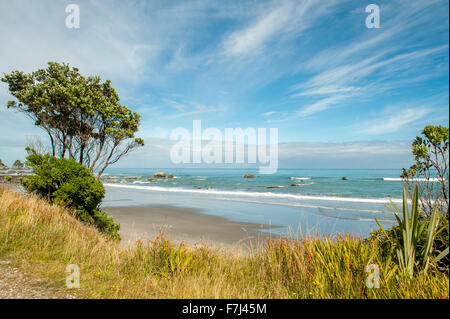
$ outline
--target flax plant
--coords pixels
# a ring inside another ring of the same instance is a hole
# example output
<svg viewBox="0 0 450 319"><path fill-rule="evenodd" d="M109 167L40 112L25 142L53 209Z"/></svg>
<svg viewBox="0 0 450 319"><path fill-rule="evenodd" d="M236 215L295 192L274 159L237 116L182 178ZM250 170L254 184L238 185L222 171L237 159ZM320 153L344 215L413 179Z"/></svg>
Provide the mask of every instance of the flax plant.
<svg viewBox="0 0 450 319"><path fill-rule="evenodd" d="M398 224L402 236L394 236L394 241L387 233L381 225L378 220L376 220L386 237L393 246L391 252L395 249L396 254L398 261L400 270L405 273L411 278L414 274L415 268L420 268L426 273L428 269L433 251L433 243L436 236L439 231L439 215L436 207L428 221L422 219L422 214L418 198L418 190L416 185L412 200L411 213L409 213L407 196L405 188L403 191L403 206L402 219L400 216L400 211L392 201L392 208L387 207L393 212ZM443 258L448 252L448 247L436 258L431 262L435 262ZM423 237L425 238L425 244L421 248L420 244ZM423 260L419 266L417 260Z"/></svg>

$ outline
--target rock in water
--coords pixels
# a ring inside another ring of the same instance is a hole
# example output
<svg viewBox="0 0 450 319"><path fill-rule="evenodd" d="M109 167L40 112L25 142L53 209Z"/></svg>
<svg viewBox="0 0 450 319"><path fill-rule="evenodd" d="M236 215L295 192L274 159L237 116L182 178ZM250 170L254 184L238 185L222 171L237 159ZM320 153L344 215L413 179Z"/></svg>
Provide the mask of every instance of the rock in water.
<svg viewBox="0 0 450 319"><path fill-rule="evenodd" d="M19 170L25 170L29 169L28 167L19 160L16 160L13 165L12 169Z"/></svg>
<svg viewBox="0 0 450 319"><path fill-rule="evenodd" d="M346 177L342 177L342 180L348 180Z"/></svg>
<svg viewBox="0 0 450 319"><path fill-rule="evenodd" d="M154 177L157 178L166 178L166 173L164 172L155 172Z"/></svg>
<svg viewBox="0 0 450 319"><path fill-rule="evenodd" d="M246 178L254 178L254 175L252 174L247 174L243 177Z"/></svg>
<svg viewBox="0 0 450 319"><path fill-rule="evenodd" d="M174 178L174 175L171 173L169 173L167 177L168 178Z"/></svg>
<svg viewBox="0 0 450 319"><path fill-rule="evenodd" d="M0 158L0 170L8 170L8 167L4 164L3 163Z"/></svg>

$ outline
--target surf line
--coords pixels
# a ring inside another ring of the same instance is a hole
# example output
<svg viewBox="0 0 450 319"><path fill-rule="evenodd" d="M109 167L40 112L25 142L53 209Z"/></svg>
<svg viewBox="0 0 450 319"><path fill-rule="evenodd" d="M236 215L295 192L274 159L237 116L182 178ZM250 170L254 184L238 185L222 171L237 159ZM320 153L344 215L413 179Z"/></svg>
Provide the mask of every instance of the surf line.
<svg viewBox="0 0 450 319"><path fill-rule="evenodd" d="M248 192L217 190L206 190L190 189L174 187L145 186L123 185L104 183L104 186L120 188L126 188L138 190L144 190L160 192L164 192L187 193L213 195L224 195L248 197L273 198L282 198L300 200L315 200L324 201L347 202L375 203L386 204L390 202L401 203L402 199L384 198L352 198L328 196L322 196L297 195L285 193L261 192Z"/></svg>

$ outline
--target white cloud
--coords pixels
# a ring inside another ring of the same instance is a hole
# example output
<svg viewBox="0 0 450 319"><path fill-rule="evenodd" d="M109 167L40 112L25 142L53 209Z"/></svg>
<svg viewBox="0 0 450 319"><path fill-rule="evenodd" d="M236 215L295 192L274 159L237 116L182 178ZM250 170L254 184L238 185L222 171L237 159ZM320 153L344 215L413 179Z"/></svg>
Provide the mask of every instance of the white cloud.
<svg viewBox="0 0 450 319"><path fill-rule="evenodd" d="M285 27L292 17L292 8L290 3L285 2L282 6L270 12L261 18L253 25L243 30L240 30L230 35L225 41L224 46L226 54L231 56L234 55L244 54L254 52L260 50L265 44L268 41L280 32Z"/></svg>
<svg viewBox="0 0 450 319"><path fill-rule="evenodd" d="M80 29L66 29L64 22L66 15L64 2L42 1L20 1L8 2L0 2L0 33L2 37L2 48L10 47L12 50L2 50L0 62L0 72L9 72L17 69L29 72L45 66L49 61L66 62L78 67L83 74L96 74L118 81L131 81L135 82L147 74L150 64L160 53L161 47L155 42L144 41L133 36L137 26L129 22L130 16L134 14L133 10L129 9L113 12L102 5L100 10L96 7L100 2L90 1L80 3Z"/></svg>
<svg viewBox="0 0 450 319"><path fill-rule="evenodd" d="M363 30L367 32L359 32L362 34L349 42L340 43L327 48L320 52L316 52L306 63L300 65L303 70L321 70L343 64L347 64L362 56L371 56L378 53L381 47L384 51L387 46L390 52L394 52L403 48L402 41L410 41L411 38L427 31L421 27L422 24L431 21L436 20L436 12L431 8L446 0L437 0L433 1L425 0L417 0L413 2L393 1L381 4L382 26L374 32L374 30ZM354 12L358 19L366 14L364 10L365 6L361 5Z"/></svg>
<svg viewBox="0 0 450 319"><path fill-rule="evenodd" d="M321 95L325 95L339 93L345 93L350 92L356 88L352 86L346 87L341 87L337 85L330 85L328 86L324 86L317 88L303 91L299 93L294 94L293 96L306 96Z"/></svg>
<svg viewBox="0 0 450 319"><path fill-rule="evenodd" d="M362 142L356 141L354 142L332 143L309 142L287 143L281 143L279 146L279 152L281 157L317 157L324 156L329 159L338 158L348 158L354 156L362 156L367 155L376 156L381 155L408 154L410 151L410 146L409 142L399 141L392 142L380 141L368 141Z"/></svg>
<svg viewBox="0 0 450 319"><path fill-rule="evenodd" d="M408 71L411 65L420 63L420 59L427 58L435 54L441 54L448 50L448 44L400 54L387 58L381 58L387 53L385 52L363 59L356 63L342 65L332 69L323 71L305 82L297 85L291 89L301 91L291 96L296 97L318 95L330 95L296 111L296 116L304 117L327 110L334 105L341 103L349 99L360 96L377 95L384 91L410 83L414 79L408 78L405 80L384 82L384 80L395 78L402 70ZM423 78L423 73L418 76ZM375 72L377 77L373 78Z"/></svg>
<svg viewBox="0 0 450 319"><path fill-rule="evenodd" d="M424 24L439 20L443 22L444 15L436 15L436 7L444 1L415 1L414 5L404 2L390 2L381 6L382 16L382 28L375 31L362 29L359 36L350 41L339 41L337 45L333 45L315 53L306 62L298 64L297 68L304 80L304 71L313 76L294 85L290 89L292 99L294 98L315 97L320 97L319 101L313 101L312 104L297 111L293 117L310 115L327 110L334 105L343 104L348 100L358 98L367 99L395 89L408 87L430 79L442 76L449 67L439 70L435 66L435 61L442 61L442 57L448 56L448 44L439 45L428 36ZM354 11L354 17L364 15L364 6ZM446 23L436 23L441 29Z"/></svg>
<svg viewBox="0 0 450 319"><path fill-rule="evenodd" d="M223 46L226 56L237 56L249 54L252 55L261 53L269 42L274 41L281 41L287 38L291 38L300 34L314 25L320 17L329 12L330 8L336 4L336 1L332 1L322 2L310 0L295 1L285 0L277 8L270 8L260 15L253 24L232 33L224 39Z"/></svg>
<svg viewBox="0 0 450 319"><path fill-rule="evenodd" d="M295 115L297 117L304 117L312 115L323 111L329 108L334 105L339 103L347 99L349 95L333 95L333 96L326 98L320 100L297 111Z"/></svg>
<svg viewBox="0 0 450 319"><path fill-rule="evenodd" d="M358 133L362 134L371 135L385 134L394 132L399 130L405 126L421 119L432 112L432 109L428 107L417 107L413 108L404 108L391 113L372 120L361 123Z"/></svg>
<svg viewBox="0 0 450 319"><path fill-rule="evenodd" d="M215 107L208 106L204 104L193 101L188 101L182 98L177 96L178 100L164 98L161 100L165 103L167 103L177 110L178 112L174 114L167 114L162 115L163 118L168 119L174 119L183 117L194 118L199 118L203 114L214 112L223 111Z"/></svg>
<svg viewBox="0 0 450 319"><path fill-rule="evenodd" d="M357 141L352 142L336 143L305 142L283 143L279 143L279 158L280 168L395 168L408 167L411 163L411 147L409 142L401 141L367 141L363 142ZM157 167L172 168L193 167L190 164L182 165L172 163L170 159L170 152L171 148L177 141L161 138L145 138L146 146L133 153L133 156L126 157L117 166L126 167L159 168ZM236 164L198 164L194 167L211 167L234 168ZM203 141L204 145L211 143L210 141Z"/></svg>

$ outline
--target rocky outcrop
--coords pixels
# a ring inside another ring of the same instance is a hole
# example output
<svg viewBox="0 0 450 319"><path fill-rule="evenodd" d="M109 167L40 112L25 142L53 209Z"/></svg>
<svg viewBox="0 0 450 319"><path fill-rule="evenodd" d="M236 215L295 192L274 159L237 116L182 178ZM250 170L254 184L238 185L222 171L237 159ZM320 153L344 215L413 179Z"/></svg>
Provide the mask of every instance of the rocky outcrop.
<svg viewBox="0 0 450 319"><path fill-rule="evenodd" d="M164 172L155 172L154 175L155 178L166 178L166 173Z"/></svg>
<svg viewBox="0 0 450 319"><path fill-rule="evenodd" d="M174 175L171 173L169 173L167 177L168 178L174 178Z"/></svg>
<svg viewBox="0 0 450 319"><path fill-rule="evenodd" d="M12 169L17 170L26 170L30 168L28 167L19 160L16 160L13 165L12 168Z"/></svg>
<svg viewBox="0 0 450 319"><path fill-rule="evenodd" d="M5 164L4 165L1 159L0 160L0 170L7 170L8 168Z"/></svg>
<svg viewBox="0 0 450 319"><path fill-rule="evenodd" d="M243 177L246 178L253 178L256 177L252 174L247 174Z"/></svg>
<svg viewBox="0 0 450 319"><path fill-rule="evenodd" d="M340 179L344 180L348 180L347 177L343 177Z"/></svg>

